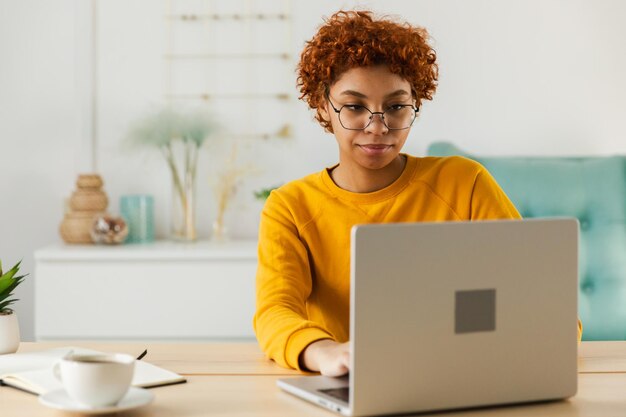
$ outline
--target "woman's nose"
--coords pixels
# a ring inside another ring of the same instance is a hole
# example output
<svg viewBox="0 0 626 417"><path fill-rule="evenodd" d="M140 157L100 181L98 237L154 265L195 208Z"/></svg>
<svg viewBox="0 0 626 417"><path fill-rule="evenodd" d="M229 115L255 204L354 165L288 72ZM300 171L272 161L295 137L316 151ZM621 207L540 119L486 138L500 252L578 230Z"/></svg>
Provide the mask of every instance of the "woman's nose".
<svg viewBox="0 0 626 417"><path fill-rule="evenodd" d="M366 127L365 131L369 133L379 134L383 134L388 132L388 128L384 120L384 115L381 113L373 113L370 117L370 124Z"/></svg>

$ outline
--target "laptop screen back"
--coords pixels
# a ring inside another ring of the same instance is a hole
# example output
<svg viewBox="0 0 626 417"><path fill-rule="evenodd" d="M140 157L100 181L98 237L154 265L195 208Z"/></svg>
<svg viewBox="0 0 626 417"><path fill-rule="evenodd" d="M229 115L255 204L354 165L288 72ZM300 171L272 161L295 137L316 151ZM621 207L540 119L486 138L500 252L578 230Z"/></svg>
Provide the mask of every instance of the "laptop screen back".
<svg viewBox="0 0 626 417"><path fill-rule="evenodd" d="M350 403L353 415L412 412L564 398L575 394L577 381L577 280L578 222L574 219L513 220L470 222L393 224L355 226L352 237L351 318L352 371L350 375Z"/></svg>

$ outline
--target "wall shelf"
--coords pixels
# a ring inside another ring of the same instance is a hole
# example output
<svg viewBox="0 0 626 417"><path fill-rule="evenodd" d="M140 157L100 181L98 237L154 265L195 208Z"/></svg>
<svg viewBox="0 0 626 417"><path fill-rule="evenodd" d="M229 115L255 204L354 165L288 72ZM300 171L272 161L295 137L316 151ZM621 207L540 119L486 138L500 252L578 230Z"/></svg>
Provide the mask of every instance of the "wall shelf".
<svg viewBox="0 0 626 417"><path fill-rule="evenodd" d="M292 97L286 93L270 93L264 94L260 93L252 94L254 93L240 94L233 93L229 94L217 94L202 93L198 94L173 94L167 95L168 99L202 100L222 100L226 99L235 100L254 100L267 99L288 100Z"/></svg>
<svg viewBox="0 0 626 417"><path fill-rule="evenodd" d="M190 22L224 20L287 20L292 17L288 14L284 13L270 14L257 13L253 14L241 14L237 13L225 14L216 14L178 14L166 15L166 19L170 20L188 22Z"/></svg>
<svg viewBox="0 0 626 417"><path fill-rule="evenodd" d="M294 57L291 51L292 27L291 0L269 1L236 0L230 1L208 0L204 2L188 3L183 0L167 0L164 20L167 25L167 49L163 55L166 76L164 97L168 103L174 105L197 101L199 105L209 106L211 113L229 127L228 137L232 139L269 139L291 121L291 108L280 103L293 99L294 95L285 92L292 91L294 83ZM234 107L248 116L245 123L233 117ZM215 100L228 102L213 106ZM269 104L266 100L276 100L277 104ZM286 139L285 134L275 138Z"/></svg>
<svg viewBox="0 0 626 417"><path fill-rule="evenodd" d="M204 60L206 59L219 60L224 59L228 60L233 59L280 59L287 60L291 59L291 55L284 53L265 53L233 54L212 54L208 53L206 54L165 54L164 57L166 60L187 59L185 60L194 59Z"/></svg>

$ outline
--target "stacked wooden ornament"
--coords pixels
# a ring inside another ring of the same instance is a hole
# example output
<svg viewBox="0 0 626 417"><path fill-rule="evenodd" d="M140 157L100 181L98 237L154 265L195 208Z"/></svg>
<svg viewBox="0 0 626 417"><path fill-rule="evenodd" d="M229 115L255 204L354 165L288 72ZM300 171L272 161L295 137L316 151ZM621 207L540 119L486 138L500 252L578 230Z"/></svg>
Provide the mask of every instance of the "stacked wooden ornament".
<svg viewBox="0 0 626 417"><path fill-rule="evenodd" d="M69 200L69 204L66 210L64 218L60 226L60 233L63 240L67 243L74 243L78 244L93 243L91 233L95 218L104 213L108 205L108 197L102 189L103 182L100 176L96 174L80 174L76 182L77 189L73 193Z"/></svg>

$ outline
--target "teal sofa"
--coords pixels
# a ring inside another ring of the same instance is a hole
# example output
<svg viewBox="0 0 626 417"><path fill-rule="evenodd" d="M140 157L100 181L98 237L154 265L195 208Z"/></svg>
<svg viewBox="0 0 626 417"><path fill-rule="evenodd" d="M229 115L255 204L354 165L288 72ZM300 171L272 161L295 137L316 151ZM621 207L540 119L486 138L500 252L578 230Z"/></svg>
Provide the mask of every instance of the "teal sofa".
<svg viewBox="0 0 626 417"><path fill-rule="evenodd" d="M583 340L626 340L626 157L618 156L596 157L483 157L469 154L447 142L436 142L429 147L428 154L434 156L461 155L481 163L493 176L518 209L523 218L565 216L578 218L580 225L579 277L579 315L583 324Z"/></svg>

